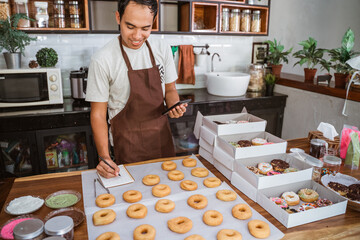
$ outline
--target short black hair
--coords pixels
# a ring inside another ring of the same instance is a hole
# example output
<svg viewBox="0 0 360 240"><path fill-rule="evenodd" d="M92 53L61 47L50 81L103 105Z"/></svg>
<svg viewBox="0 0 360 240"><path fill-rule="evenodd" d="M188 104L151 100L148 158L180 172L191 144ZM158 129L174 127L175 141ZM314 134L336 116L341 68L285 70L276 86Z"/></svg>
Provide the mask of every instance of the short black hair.
<svg viewBox="0 0 360 240"><path fill-rule="evenodd" d="M153 12L154 16L154 20L156 18L158 10L158 5L157 0L118 0L118 10L120 17L121 20L127 6L131 1L137 4L148 6L152 14Z"/></svg>

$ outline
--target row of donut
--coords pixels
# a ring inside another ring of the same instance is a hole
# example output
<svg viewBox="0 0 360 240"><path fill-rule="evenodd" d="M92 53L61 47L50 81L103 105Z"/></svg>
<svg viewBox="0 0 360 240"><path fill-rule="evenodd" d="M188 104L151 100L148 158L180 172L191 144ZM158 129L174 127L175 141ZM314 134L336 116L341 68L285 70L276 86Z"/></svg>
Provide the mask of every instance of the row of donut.
<svg viewBox="0 0 360 240"><path fill-rule="evenodd" d="M193 225L191 219L181 216L168 220L167 225L170 230L176 233L183 234L189 232L192 228ZM270 227L266 222L259 220L252 220L248 222L248 227L250 234L257 238L267 238L270 234ZM104 209L97 212L93 215L93 222L95 226L110 224L116 219L116 213L110 209ZM134 240L147 239L154 239L156 231L151 225L141 225L134 230ZM223 216L218 210L208 210L203 215L202 219L205 224L211 226L219 226L223 221ZM147 213L147 208L145 205L137 203L129 206L126 212L128 217L136 219L141 219L146 217ZM232 214L235 219L244 220L251 218L252 214L251 208L246 204L237 204L232 209ZM208 206L208 201L206 197L200 194L196 194L189 197L187 200L189 206L195 209L203 209ZM162 213L168 213L174 210L175 204L172 200L166 199L160 199L155 205L155 210ZM218 199L227 202L236 200L237 195L233 190L218 190L215 197ZM235 236L231 239L241 239L242 234L235 230L231 230L227 229L226 231L220 231L217 235L217 239L227 239L226 237ZM109 239L109 234L117 236L119 234L106 232L106 233L100 235L96 240L100 240ZM191 235L188 239L205 239L203 238L192 238Z"/></svg>
<svg viewBox="0 0 360 240"><path fill-rule="evenodd" d="M290 166L286 161L279 159L272 159L270 163L264 162L258 163L257 167L249 166L247 166L248 169L259 176L268 175L266 176L278 175L278 174L294 172L298 171L298 169L291 167Z"/></svg>
<svg viewBox="0 0 360 240"><path fill-rule="evenodd" d="M360 184L352 184L348 186L345 185L337 182L329 182L328 184L328 188L329 187L340 194L340 195L345 197L354 201L360 201Z"/></svg>
<svg viewBox="0 0 360 240"><path fill-rule="evenodd" d="M270 200L280 207L285 210L290 214L308 210L320 207L328 206L334 204L329 200L325 198L319 198L319 194L314 190L313 189L303 188L305 189L300 189L296 195L296 193L291 191L289 192L284 192L281 197L282 198L276 197L270 197ZM300 200L304 202L305 202L298 207L298 209L290 208L290 206L295 206L300 204Z"/></svg>
<svg viewBox="0 0 360 240"><path fill-rule="evenodd" d="M260 138L255 138L250 141L248 140L240 140L237 142L228 142L232 145L237 148L249 147L254 146L259 146L264 145L273 144L272 142L268 142L266 139Z"/></svg>

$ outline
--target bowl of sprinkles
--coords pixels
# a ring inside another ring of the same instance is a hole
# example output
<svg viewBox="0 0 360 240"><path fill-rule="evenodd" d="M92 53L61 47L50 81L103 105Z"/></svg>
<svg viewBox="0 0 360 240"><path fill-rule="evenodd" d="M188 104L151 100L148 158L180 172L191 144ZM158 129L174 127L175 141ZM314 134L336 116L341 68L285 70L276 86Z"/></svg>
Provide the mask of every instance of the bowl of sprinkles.
<svg viewBox="0 0 360 240"><path fill-rule="evenodd" d="M0 227L0 238L5 239L14 239L13 232L13 228L14 230L15 226L24 221L32 219L39 219L33 215L29 214L25 214L27 215L22 215L11 219L6 222L5 224Z"/></svg>
<svg viewBox="0 0 360 240"><path fill-rule="evenodd" d="M81 194L79 192L72 190L62 190L57 192L53 193L46 197L45 201L45 205L50 208L55 209L70 207L74 205L78 202L79 202L81 198Z"/></svg>
<svg viewBox="0 0 360 240"><path fill-rule="evenodd" d="M16 198L12 200L4 207L4 211L9 214L12 215L22 215L32 213L36 211L41 208L44 203L44 201L41 197L37 196L27 195L28 196L24 196Z"/></svg>

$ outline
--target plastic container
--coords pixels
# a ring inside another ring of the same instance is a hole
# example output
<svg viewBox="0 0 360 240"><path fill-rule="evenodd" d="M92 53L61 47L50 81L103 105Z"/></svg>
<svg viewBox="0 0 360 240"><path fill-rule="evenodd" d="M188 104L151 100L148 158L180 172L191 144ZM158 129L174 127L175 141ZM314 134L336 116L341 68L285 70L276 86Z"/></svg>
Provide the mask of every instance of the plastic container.
<svg viewBox="0 0 360 240"><path fill-rule="evenodd" d="M313 180L317 182L320 182L321 176L321 171L323 166L323 162L318 159L317 159L313 157L307 156L309 157L304 157L305 156L303 154L299 153L304 158L306 163L310 164L313 168L313 172L312 179Z"/></svg>
<svg viewBox="0 0 360 240"><path fill-rule="evenodd" d="M73 28L81 28L80 20L79 15L70 15L70 27Z"/></svg>
<svg viewBox="0 0 360 240"><path fill-rule="evenodd" d="M324 149L327 149L327 142L325 140L319 139L312 139L310 142L310 155L316 158L322 158L324 155Z"/></svg>
<svg viewBox="0 0 360 240"><path fill-rule="evenodd" d="M74 223L72 218L68 216L57 216L48 220L45 224L45 233L49 236L56 236L63 237L67 240L72 240L74 237Z"/></svg>
<svg viewBox="0 0 360 240"><path fill-rule="evenodd" d="M229 8L222 8L222 21L221 30L224 31L229 31Z"/></svg>
<svg viewBox="0 0 360 240"><path fill-rule="evenodd" d="M79 15L80 13L79 8L78 1L69 1L69 15Z"/></svg>
<svg viewBox="0 0 360 240"><path fill-rule="evenodd" d="M16 13L20 13L24 14L28 17L29 17L28 2L28 0L14 0ZM26 19L20 19L18 25L18 27L22 28L29 27L30 27L30 20Z"/></svg>
<svg viewBox="0 0 360 240"><path fill-rule="evenodd" d="M57 28L64 28L66 27L65 20L65 15L59 14L55 14L54 17L54 27Z"/></svg>
<svg viewBox="0 0 360 240"><path fill-rule="evenodd" d="M254 10L252 14L251 28L251 32L260 32L261 30L261 23L260 10Z"/></svg>
<svg viewBox="0 0 360 240"><path fill-rule="evenodd" d="M10 15L10 5L8 1L9 0L0 0L0 20L6 20Z"/></svg>
<svg viewBox="0 0 360 240"><path fill-rule="evenodd" d="M56 0L53 5L54 7L54 15L58 14L61 15L65 15L64 1L62 0Z"/></svg>
<svg viewBox="0 0 360 240"><path fill-rule="evenodd" d="M251 63L249 72L250 76L250 80L249 83L248 88L247 90L251 92L260 92L265 88L264 75L264 66L261 64L252 64Z"/></svg>
<svg viewBox="0 0 360 240"><path fill-rule="evenodd" d="M233 9L231 10L230 19L230 28L229 26L230 31L238 32L240 29L240 10L238 9Z"/></svg>
<svg viewBox="0 0 360 240"><path fill-rule="evenodd" d="M47 28L48 26L49 21L48 8L48 2L34 2L34 6L36 7L36 11L37 11L35 16L36 20L36 27L41 28Z"/></svg>
<svg viewBox="0 0 360 240"><path fill-rule="evenodd" d="M340 170L341 165L342 161L340 158L332 155L325 155L323 159L324 164L323 165L324 168L327 168L334 172L339 172Z"/></svg>
<svg viewBox="0 0 360 240"><path fill-rule="evenodd" d="M240 30L242 32L250 32L251 28L251 10L247 9L246 9L242 11L241 19L241 23Z"/></svg>
<svg viewBox="0 0 360 240"><path fill-rule="evenodd" d="M30 240L28 239L35 240L41 240L46 237L44 231L44 222L39 219L30 219L17 224L13 230L13 234L15 239L18 240L23 239Z"/></svg>

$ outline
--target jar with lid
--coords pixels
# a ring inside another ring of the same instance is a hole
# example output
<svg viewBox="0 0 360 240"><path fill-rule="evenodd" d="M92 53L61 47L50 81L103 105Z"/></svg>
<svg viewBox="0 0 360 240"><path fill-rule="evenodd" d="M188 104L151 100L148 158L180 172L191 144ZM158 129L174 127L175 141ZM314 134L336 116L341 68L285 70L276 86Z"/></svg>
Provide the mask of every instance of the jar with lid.
<svg viewBox="0 0 360 240"><path fill-rule="evenodd" d="M64 1L62 0L55 0L53 5L54 7L54 15L58 14L61 15L65 15Z"/></svg>
<svg viewBox="0 0 360 240"><path fill-rule="evenodd" d="M9 16L10 18L10 6L8 0L0 0L0 20L6 20Z"/></svg>
<svg viewBox="0 0 360 240"><path fill-rule="evenodd" d="M50 236L52 237L47 237L42 240L67 240L65 238L58 236Z"/></svg>
<svg viewBox="0 0 360 240"><path fill-rule="evenodd" d="M72 218L68 216L57 216L48 220L45 224L45 233L49 236L58 236L63 237L67 240L72 240L74 237L74 223Z"/></svg>
<svg viewBox="0 0 360 240"><path fill-rule="evenodd" d="M250 32L251 22L251 10L247 9L246 9L242 11L241 20L241 22L240 31L245 32Z"/></svg>
<svg viewBox="0 0 360 240"><path fill-rule="evenodd" d="M54 14L54 27L57 28L64 28L66 27L65 22L65 15L61 14Z"/></svg>
<svg viewBox="0 0 360 240"><path fill-rule="evenodd" d="M31 240L41 240L46 236L44 232L44 222L39 219L30 219L25 221L21 222L14 227L13 232L14 239L18 240L22 239Z"/></svg>
<svg viewBox="0 0 360 240"><path fill-rule="evenodd" d="M29 17L28 2L28 0L14 0L15 4L16 13L20 13L26 15L24 16ZM18 27L30 27L30 20L28 19L20 19L18 23Z"/></svg>
<svg viewBox="0 0 360 240"><path fill-rule="evenodd" d="M310 155L316 158L322 158L324 156L325 150L326 150L328 145L326 141L321 139L312 139L310 142Z"/></svg>
<svg viewBox="0 0 360 240"><path fill-rule="evenodd" d="M69 1L69 15L79 15L80 13L79 8L78 1Z"/></svg>
<svg viewBox="0 0 360 240"><path fill-rule="evenodd" d="M260 10L254 10L252 14L251 28L251 32L260 32L261 30L261 23Z"/></svg>
<svg viewBox="0 0 360 240"><path fill-rule="evenodd" d="M238 32L240 29L240 9L233 9L231 10L230 19L230 31Z"/></svg>
<svg viewBox="0 0 360 240"><path fill-rule="evenodd" d="M341 165L342 161L341 158L331 155L325 155L323 159L324 164L323 166L324 168L328 168L330 171L334 173L334 174L339 172L340 170Z"/></svg>
<svg viewBox="0 0 360 240"><path fill-rule="evenodd" d="M81 27L79 15L70 15L70 24L71 28L79 28Z"/></svg>
<svg viewBox="0 0 360 240"><path fill-rule="evenodd" d="M250 76L250 80L249 83L248 88L247 90L251 92L260 92L265 88L264 75L264 66L261 64L252 64L251 63L249 72Z"/></svg>
<svg viewBox="0 0 360 240"><path fill-rule="evenodd" d="M40 28L44 28L48 27L49 20L48 9L48 2L36 2L38 1L34 2L34 6L36 7L36 11L37 11L35 16L36 20L36 27Z"/></svg>
<svg viewBox="0 0 360 240"><path fill-rule="evenodd" d="M224 31L229 31L229 8L222 8L222 21L221 30Z"/></svg>
<svg viewBox="0 0 360 240"><path fill-rule="evenodd" d="M313 167L312 181L313 180L317 182L320 182L321 176L321 171L323 166L323 162L318 159L315 158L306 154L301 153L297 153L302 157L302 160L306 160L304 161Z"/></svg>

